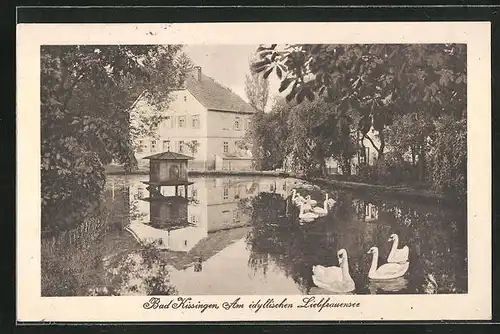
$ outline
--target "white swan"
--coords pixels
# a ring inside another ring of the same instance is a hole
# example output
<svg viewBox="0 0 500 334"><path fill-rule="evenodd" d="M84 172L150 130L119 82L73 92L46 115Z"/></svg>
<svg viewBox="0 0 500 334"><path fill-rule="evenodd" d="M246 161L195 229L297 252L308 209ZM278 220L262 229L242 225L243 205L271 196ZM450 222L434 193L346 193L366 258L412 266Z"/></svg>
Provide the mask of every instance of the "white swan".
<svg viewBox="0 0 500 334"><path fill-rule="evenodd" d="M372 261L368 276L370 279L379 280L385 280L392 279L403 276L408 270L409 266L409 262L401 263L388 263L381 266L377 268L378 264L378 247L371 247L367 254L373 254Z"/></svg>
<svg viewBox="0 0 500 334"><path fill-rule="evenodd" d="M392 263L403 263L408 261L409 255L409 250L408 246L404 246L403 248L399 249L397 248L399 243L399 239L397 234L392 234L389 239L388 242L393 241L393 244L390 252L387 259L387 262Z"/></svg>
<svg viewBox="0 0 500 334"><path fill-rule="evenodd" d="M317 214L318 216L322 217L327 215L328 214L327 201L326 199L323 204L323 207L316 207L312 208L312 212Z"/></svg>
<svg viewBox="0 0 500 334"><path fill-rule="evenodd" d="M306 202L306 199L299 194L294 188L292 191L292 202L294 202L294 204L299 205Z"/></svg>
<svg viewBox="0 0 500 334"><path fill-rule="evenodd" d="M337 252L337 256L339 261L339 266L325 267L320 265L316 265L312 267L313 274L312 278L315 285L323 289L338 293L347 293L353 291L355 288L355 284L349 272L347 252L344 248Z"/></svg>
<svg viewBox="0 0 500 334"><path fill-rule="evenodd" d="M312 211L312 206L308 204L301 203L300 205L304 208L304 212L306 213Z"/></svg>
<svg viewBox="0 0 500 334"><path fill-rule="evenodd" d="M301 223L306 222L311 222L315 220L319 217L318 215L312 212L304 212L305 207L303 206L305 205L300 205L300 208L299 219Z"/></svg>
<svg viewBox="0 0 500 334"><path fill-rule="evenodd" d="M307 195L305 199L306 203L307 204L311 205L313 207L317 205L317 201L312 199L310 195Z"/></svg>

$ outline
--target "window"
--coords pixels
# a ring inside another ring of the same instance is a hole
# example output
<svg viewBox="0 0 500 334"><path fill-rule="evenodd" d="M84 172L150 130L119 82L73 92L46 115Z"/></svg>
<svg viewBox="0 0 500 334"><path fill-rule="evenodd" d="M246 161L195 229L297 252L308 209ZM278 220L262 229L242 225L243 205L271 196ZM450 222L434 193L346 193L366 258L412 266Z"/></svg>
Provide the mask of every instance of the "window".
<svg viewBox="0 0 500 334"><path fill-rule="evenodd" d="M191 144L192 146L192 152L191 152L193 155L197 153L198 151L199 144L197 140L193 140Z"/></svg>
<svg viewBox="0 0 500 334"><path fill-rule="evenodd" d="M283 191L286 191L286 184L283 184L283 188L282 186Z"/></svg>
<svg viewBox="0 0 500 334"><path fill-rule="evenodd" d="M187 96L185 95L183 98L185 103L187 100Z"/></svg>
<svg viewBox="0 0 500 334"><path fill-rule="evenodd" d="M169 169L169 178L173 180L175 180L179 178L179 169L177 165L171 165ZM180 188L177 189L180 190ZM175 194L178 195L178 193Z"/></svg>
<svg viewBox="0 0 500 334"><path fill-rule="evenodd" d="M198 193L197 190L198 189L192 188L191 193L191 197L196 198Z"/></svg>
<svg viewBox="0 0 500 334"><path fill-rule="evenodd" d="M152 140L151 143L151 152L156 152L156 140Z"/></svg>
<svg viewBox="0 0 500 334"><path fill-rule="evenodd" d="M179 116L179 128L185 128L186 117L184 116Z"/></svg>
<svg viewBox="0 0 500 334"><path fill-rule="evenodd" d="M229 191L229 189L228 188L224 188L223 191L223 199L228 199Z"/></svg>
<svg viewBox="0 0 500 334"><path fill-rule="evenodd" d="M228 153L229 149L228 144L229 143L225 141L224 143L223 141L223 151L224 153Z"/></svg>
<svg viewBox="0 0 500 334"><path fill-rule="evenodd" d="M199 222L199 221L196 215L191 215L191 223L196 224Z"/></svg>
<svg viewBox="0 0 500 334"><path fill-rule="evenodd" d="M248 118L246 124L247 122L247 130L250 130L251 128L251 120L249 119Z"/></svg>
<svg viewBox="0 0 500 334"><path fill-rule="evenodd" d="M170 151L170 140L164 140L163 143L163 150L166 151Z"/></svg>
<svg viewBox="0 0 500 334"><path fill-rule="evenodd" d="M138 187L137 198L140 199L144 198L143 191L144 189L142 187Z"/></svg>
<svg viewBox="0 0 500 334"><path fill-rule="evenodd" d="M241 128L240 117L235 117L234 124L234 129L237 130L241 130Z"/></svg>
<svg viewBox="0 0 500 334"><path fill-rule="evenodd" d="M193 115L192 118L192 128L195 128L196 129L200 128L200 116L198 115Z"/></svg>
<svg viewBox="0 0 500 334"><path fill-rule="evenodd" d="M172 116L166 116L165 121L166 127L169 128L173 128L174 126L173 120Z"/></svg>
<svg viewBox="0 0 500 334"><path fill-rule="evenodd" d="M184 141L179 141L178 145L179 147L178 151L179 153L183 153L184 151Z"/></svg>
<svg viewBox="0 0 500 334"><path fill-rule="evenodd" d="M239 222L240 218L239 210L238 212L237 210L233 212L233 222Z"/></svg>
<svg viewBox="0 0 500 334"><path fill-rule="evenodd" d="M138 142L138 146L137 151L139 152L143 152L143 140L139 140Z"/></svg>

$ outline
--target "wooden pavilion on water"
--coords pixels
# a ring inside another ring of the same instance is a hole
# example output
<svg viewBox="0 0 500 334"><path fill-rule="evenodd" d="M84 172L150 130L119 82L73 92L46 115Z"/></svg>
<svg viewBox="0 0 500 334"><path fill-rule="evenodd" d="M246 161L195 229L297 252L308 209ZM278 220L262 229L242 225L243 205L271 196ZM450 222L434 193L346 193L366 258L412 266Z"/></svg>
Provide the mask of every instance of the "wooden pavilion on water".
<svg viewBox="0 0 500 334"><path fill-rule="evenodd" d="M149 177L149 181L142 181L146 186L150 196L142 200L150 202L150 210L151 226L156 228L170 231L176 229L186 227L191 225L188 221L188 187L195 182L188 181L187 162L194 157L168 151L148 156L143 159L150 159ZM174 187L174 195L165 196L162 187ZM184 196L179 195L179 187L184 187Z"/></svg>

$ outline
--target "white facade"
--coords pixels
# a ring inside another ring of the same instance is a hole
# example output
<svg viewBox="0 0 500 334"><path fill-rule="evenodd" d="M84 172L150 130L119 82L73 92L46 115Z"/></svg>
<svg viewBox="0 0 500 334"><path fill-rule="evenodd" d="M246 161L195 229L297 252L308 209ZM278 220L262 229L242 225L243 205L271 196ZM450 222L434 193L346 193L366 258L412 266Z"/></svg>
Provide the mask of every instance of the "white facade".
<svg viewBox="0 0 500 334"><path fill-rule="evenodd" d="M140 148L135 155L141 167L147 167L149 161L142 159L146 156L165 151L170 151L180 153L194 157L189 163L189 170L215 170L217 156L220 159L227 159L231 157L247 157L249 166L251 162L251 155L248 151L239 149L239 142L243 142L250 125L252 114L246 113L226 111L210 110L203 106L187 89L172 92L173 99L168 108L162 111L166 119L159 125L154 138L140 138L135 144ZM145 104L139 104L138 111L147 108Z"/></svg>
<svg viewBox="0 0 500 334"><path fill-rule="evenodd" d="M159 125L154 138L140 138L136 144L142 148L136 151L136 158L140 164L148 164L147 160L142 160L143 157L157 153L167 151L182 153L194 157L192 163L198 166L203 167L207 159L207 149L208 145L207 136L207 121L208 113L206 108L198 102L187 89L175 91L171 93L173 99L168 108L162 111L166 119ZM195 148L190 146L195 142Z"/></svg>

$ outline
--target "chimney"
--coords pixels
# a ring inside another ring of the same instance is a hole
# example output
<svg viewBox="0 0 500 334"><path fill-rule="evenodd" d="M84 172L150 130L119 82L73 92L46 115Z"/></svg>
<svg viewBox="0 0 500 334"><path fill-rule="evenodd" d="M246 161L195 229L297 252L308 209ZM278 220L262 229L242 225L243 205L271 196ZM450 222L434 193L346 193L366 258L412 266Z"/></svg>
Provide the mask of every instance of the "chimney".
<svg viewBox="0 0 500 334"><path fill-rule="evenodd" d="M196 77L198 81L202 81L201 80L202 73L201 66L195 66L194 68L196 71Z"/></svg>

